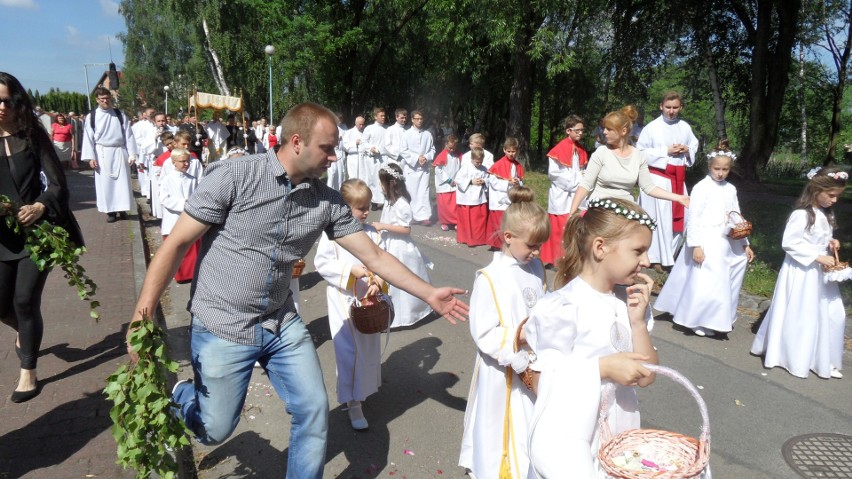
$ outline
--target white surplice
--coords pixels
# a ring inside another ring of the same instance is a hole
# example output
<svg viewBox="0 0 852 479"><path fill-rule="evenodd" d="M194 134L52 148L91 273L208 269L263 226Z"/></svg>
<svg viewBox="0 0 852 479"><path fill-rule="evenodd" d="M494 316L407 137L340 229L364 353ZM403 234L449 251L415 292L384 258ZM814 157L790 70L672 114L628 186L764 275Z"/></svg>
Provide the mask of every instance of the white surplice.
<svg viewBox="0 0 852 479"><path fill-rule="evenodd" d="M493 154L487 150L483 149L484 155L482 164L487 170L491 168L495 162ZM462 155L462 164L471 163L471 155L470 150Z"/></svg>
<svg viewBox="0 0 852 479"><path fill-rule="evenodd" d="M338 125L338 143L335 149L337 161L333 162L327 171L327 186L335 190L339 191L346 178L345 160L346 154L343 148L343 136L347 133L345 129Z"/></svg>
<svg viewBox="0 0 852 479"><path fill-rule="evenodd" d="M363 164L364 170L362 179L367 183L372 193L371 203L380 205L385 202L385 197L381 187L378 175L379 170L384 164L387 153L385 146L384 137L387 130L383 124L376 122L366 127L362 137L361 148L363 159ZM373 148L377 149L375 153L371 151Z"/></svg>
<svg viewBox="0 0 852 479"><path fill-rule="evenodd" d="M136 161L137 169L137 177L141 195L150 198L152 193L151 189L149 172L152 161L152 156L158 140L156 128L151 121L142 119L131 126L133 132L137 147L138 156Z"/></svg>
<svg viewBox="0 0 852 479"><path fill-rule="evenodd" d="M351 401L363 401L370 395L376 392L381 384L381 334L363 334L359 332L349 318L349 307L353 299L353 284L355 288L355 294L360 298L366 295L368 283L365 278L356 280L351 274L352 267L363 264L353 255L323 234L319 242L314 262L316 270L328 283L326 290L328 309L328 318L335 354L337 378L337 401L342 404ZM372 226L364 225L365 233L375 242L379 242L379 235Z"/></svg>
<svg viewBox="0 0 852 479"><path fill-rule="evenodd" d="M649 167L665 170L668 165L690 167L694 164L699 144L688 123L679 118L673 121L666 120L663 114L642 128L636 147L644 152ZM657 221L657 227L652 233L652 243L648 253L651 263L658 263L668 266L674 264L674 253L676 244L681 240L681 234L674 234L672 223L672 202L652 197L644 192L640 192L639 204ZM652 173L651 178L656 185L666 191L672 192L671 180ZM683 144L688 146L689 153L669 156L668 147L674 144ZM687 193L685 184L683 194Z"/></svg>
<svg viewBox="0 0 852 479"><path fill-rule="evenodd" d="M395 122L386 129L384 136L384 148L386 153L384 156L385 164L390 163L399 163L403 149L403 138L406 130L406 126Z"/></svg>
<svg viewBox="0 0 852 479"><path fill-rule="evenodd" d="M739 295L747 264L745 248L748 244L747 239L733 240L726 236L730 228L727 220L728 212L740 211L735 187L726 181L718 182L707 176L694 186L691 196L691 204L688 210L686 247L680 253L671 272L654 305L655 309L671 313L676 324L691 328L701 327L722 332L730 332L736 319ZM706 259L699 266L692 258L695 247L702 247Z"/></svg>
<svg viewBox="0 0 852 479"><path fill-rule="evenodd" d="M548 195L548 206L547 213L554 215L565 215L569 213L571 204L575 193L581 180L583 171L580 167L579 155L575 152L572 161L572 165L569 167L552 158L548 158L548 177L551 183Z"/></svg>
<svg viewBox="0 0 852 479"><path fill-rule="evenodd" d="M82 161L98 160L98 168L94 174L96 194L97 211L105 213L130 211L133 203L129 161L130 157L138 157L137 145L126 113L122 113L121 123L112 108L105 110L99 107L92 112L95 116L95 131L92 130L91 121L88 116L85 121L82 154Z"/></svg>
<svg viewBox="0 0 852 479"><path fill-rule="evenodd" d="M380 246L386 251L394 256L415 274L426 282L430 282L428 271L433 265L421 253L409 234L400 234L382 231ZM427 316L432 310L430 306L420 299L392 285L388 289L394 306L395 317L392 324L392 328L410 326ZM413 216L411 208L406 198L399 198L392 206L386 201L379 222L398 226L410 227Z"/></svg>
<svg viewBox="0 0 852 479"><path fill-rule="evenodd" d="M497 251L491 263L477 274L471 296L469 322L472 337L477 347L477 352L467 404L459 465L472 471L472 478L498 478L504 444L504 420L508 412L511 419L509 432L508 455L513 478L526 478L529 468L527 449L527 425L532 413L534 397L513 371L509 370L512 380L508 409L506 404L507 382L507 367L499 365L513 354L513 341L516 330L545 292L544 270L541 262L537 260L525 265L519 263L511 256Z"/></svg>
<svg viewBox="0 0 852 479"><path fill-rule="evenodd" d="M598 423L602 393L610 382L600 379L599 359L604 356L633 350L631 327L623 294L606 295L595 290L578 276L562 288L546 295L533 309L524 329L528 345L538 355L532 369L541 371L538 394L530 424L529 449L532 468L540 479L604 477L596 460L601 438ZM608 410L608 423L613 434L639 427L640 421L636 392L633 387L615 385L615 397Z"/></svg>
<svg viewBox="0 0 852 479"><path fill-rule="evenodd" d="M192 159L189 170L185 173L174 168L159 180L159 196L163 211L163 215L161 223L161 234L165 236L169 234L183 211L185 204L203 177L203 170L198 159Z"/></svg>
<svg viewBox="0 0 852 479"><path fill-rule="evenodd" d="M411 196L411 205L414 221L423 221L430 220L432 215L429 187L430 166L435 156L435 149L432 134L426 130L410 127L403 135L402 144L401 161L406 188ZM420 166L419 160L421 156L425 157L426 163Z"/></svg>
<svg viewBox="0 0 852 479"><path fill-rule="evenodd" d="M486 180L488 176L488 172L484 165L476 166L470 161L466 162L462 161L461 166L455 177L457 186L456 201L457 205L468 205L473 206L482 204L487 201L487 182L480 185L476 185L471 182L475 179L481 179Z"/></svg>
<svg viewBox="0 0 852 479"><path fill-rule="evenodd" d="M342 147L345 154L345 159L347 175L349 179L357 178L367 182L368 172L366 164L366 158L361 155L363 149L358 141L362 139L364 132L355 127L353 127L344 134L342 141Z"/></svg>
<svg viewBox="0 0 852 479"><path fill-rule="evenodd" d="M780 269L770 307L763 320L751 348L752 355L765 355L764 365L769 368L777 366L783 367L796 376L805 378L812 371L822 378L829 378L832 366L841 370L844 347L845 313L837 282L825 282L821 265L814 260L821 255L833 255L827 248L834 232L825 214L819 208L814 208L815 221L810 230L806 229L808 215L804 209L795 210L789 218L783 235L782 246L787 254Z"/></svg>
<svg viewBox="0 0 852 479"><path fill-rule="evenodd" d="M208 164L219 160L226 153L227 145L227 141L230 134L226 126L219 121L212 121L207 123L205 129L208 136L208 140L207 147L208 151L207 162Z"/></svg>

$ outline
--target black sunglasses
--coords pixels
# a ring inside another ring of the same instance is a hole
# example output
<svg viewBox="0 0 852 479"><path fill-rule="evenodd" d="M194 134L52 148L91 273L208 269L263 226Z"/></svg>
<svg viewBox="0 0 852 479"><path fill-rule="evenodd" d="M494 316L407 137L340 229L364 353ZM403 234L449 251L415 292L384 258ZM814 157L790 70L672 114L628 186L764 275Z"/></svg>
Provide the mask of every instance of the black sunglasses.
<svg viewBox="0 0 852 479"><path fill-rule="evenodd" d="M9 107L12 107L16 106L16 105L15 101L11 98L0 98L0 104L3 104Z"/></svg>

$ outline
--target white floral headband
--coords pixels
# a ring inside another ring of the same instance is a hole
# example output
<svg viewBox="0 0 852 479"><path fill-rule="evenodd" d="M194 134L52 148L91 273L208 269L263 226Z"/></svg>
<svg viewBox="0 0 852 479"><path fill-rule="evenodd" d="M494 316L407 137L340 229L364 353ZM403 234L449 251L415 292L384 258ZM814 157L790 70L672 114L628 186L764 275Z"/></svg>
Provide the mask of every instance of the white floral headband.
<svg viewBox="0 0 852 479"><path fill-rule="evenodd" d="M846 181L849 177L848 173L843 171L840 171L832 173L828 173L825 175L835 180L841 180ZM813 179L816 175L822 168L821 166L817 166L809 171L806 175L809 180Z"/></svg>
<svg viewBox="0 0 852 479"><path fill-rule="evenodd" d="M388 166L384 166L379 169L392 177L397 180L404 180L404 178L402 174L392 169Z"/></svg>
<svg viewBox="0 0 852 479"><path fill-rule="evenodd" d="M730 151L719 150L717 151L713 151L708 154L707 157L708 160L711 160L716 157L720 156L729 157L733 161L737 161L737 155Z"/></svg>
<svg viewBox="0 0 852 479"><path fill-rule="evenodd" d="M601 208L609 210L630 220L634 220L638 222L642 225L646 226L653 232L657 227L657 222L646 214L640 214L633 210L630 210L622 206L615 203L608 199L604 200L598 199L593 199L589 201L588 208Z"/></svg>

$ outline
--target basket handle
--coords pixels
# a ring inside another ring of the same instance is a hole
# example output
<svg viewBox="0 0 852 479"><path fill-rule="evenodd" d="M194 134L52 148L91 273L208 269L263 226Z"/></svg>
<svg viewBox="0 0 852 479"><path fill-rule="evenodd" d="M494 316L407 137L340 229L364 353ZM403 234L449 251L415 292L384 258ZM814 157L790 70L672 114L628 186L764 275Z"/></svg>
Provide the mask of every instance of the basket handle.
<svg viewBox="0 0 852 479"><path fill-rule="evenodd" d="M727 218L730 219L732 215L734 215L740 219L734 218L733 219L734 222L742 222L746 221L745 219L740 212L732 210L727 213Z"/></svg>
<svg viewBox="0 0 852 479"><path fill-rule="evenodd" d="M710 428L709 415L706 404L696 387L684 376L673 369L663 366L645 363L643 366L658 375L665 376L673 380L681 385L687 390L698 405L702 420L701 433L699 437L699 441L701 445L699 448L699 454L709 457L710 451ZM610 382L605 387L601 398L599 426L600 426L601 444L604 444L613 438L607 419L609 408L612 403L615 399L615 384Z"/></svg>
<svg viewBox="0 0 852 479"><path fill-rule="evenodd" d="M380 286L379 284L375 277L375 276L372 272L368 271L368 288L372 285ZM358 281L357 278L352 284L352 296L357 299L356 289Z"/></svg>

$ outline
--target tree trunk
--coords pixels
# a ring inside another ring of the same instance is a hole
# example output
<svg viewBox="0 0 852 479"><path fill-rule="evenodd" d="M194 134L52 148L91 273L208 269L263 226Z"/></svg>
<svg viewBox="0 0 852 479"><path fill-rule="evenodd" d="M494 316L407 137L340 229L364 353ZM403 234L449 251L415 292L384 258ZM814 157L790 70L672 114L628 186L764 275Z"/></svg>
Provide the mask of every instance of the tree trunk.
<svg viewBox="0 0 852 479"><path fill-rule="evenodd" d="M232 96L225 80L223 69L220 61L211 43L208 25L206 19L202 17L202 25L205 36L206 49L210 58L210 67L220 95Z"/></svg>
<svg viewBox="0 0 852 479"><path fill-rule="evenodd" d="M529 50L529 46L542 21L536 14L532 5L527 1L521 1L521 7L524 21L518 28L515 38L515 45L513 55L513 80L509 97L509 103L508 122L506 126L506 135L516 137L519 143L518 161L529 169L529 137L531 124L530 119L532 106L534 73L533 68L533 63Z"/></svg>
<svg viewBox="0 0 852 479"><path fill-rule="evenodd" d="M717 139L727 138L725 114L725 104L723 98L720 84L715 63L710 46L706 41L703 41L702 49L704 50L704 55L707 71L708 69L708 77L711 88L713 100Z"/></svg>
<svg viewBox="0 0 852 479"><path fill-rule="evenodd" d="M758 171L766 165L777 143L780 117L785 91L789 81L789 70L792 59L792 51L798 29L798 21L802 0L758 0L755 35L752 47L752 59L750 95L749 131L741 162L744 178L754 180L759 179ZM773 25L773 16L777 18L777 32Z"/></svg>
<svg viewBox="0 0 852 479"><path fill-rule="evenodd" d="M826 166L836 161L836 153L841 127L840 121L841 117L841 108L842 100L848 74L848 67L850 56L852 53L852 0L850 0L846 19L847 29L846 42L842 53L838 52L833 40L830 35L828 27L826 24L826 35L838 72L838 81L833 90L833 102L832 115L827 154L823 164Z"/></svg>

